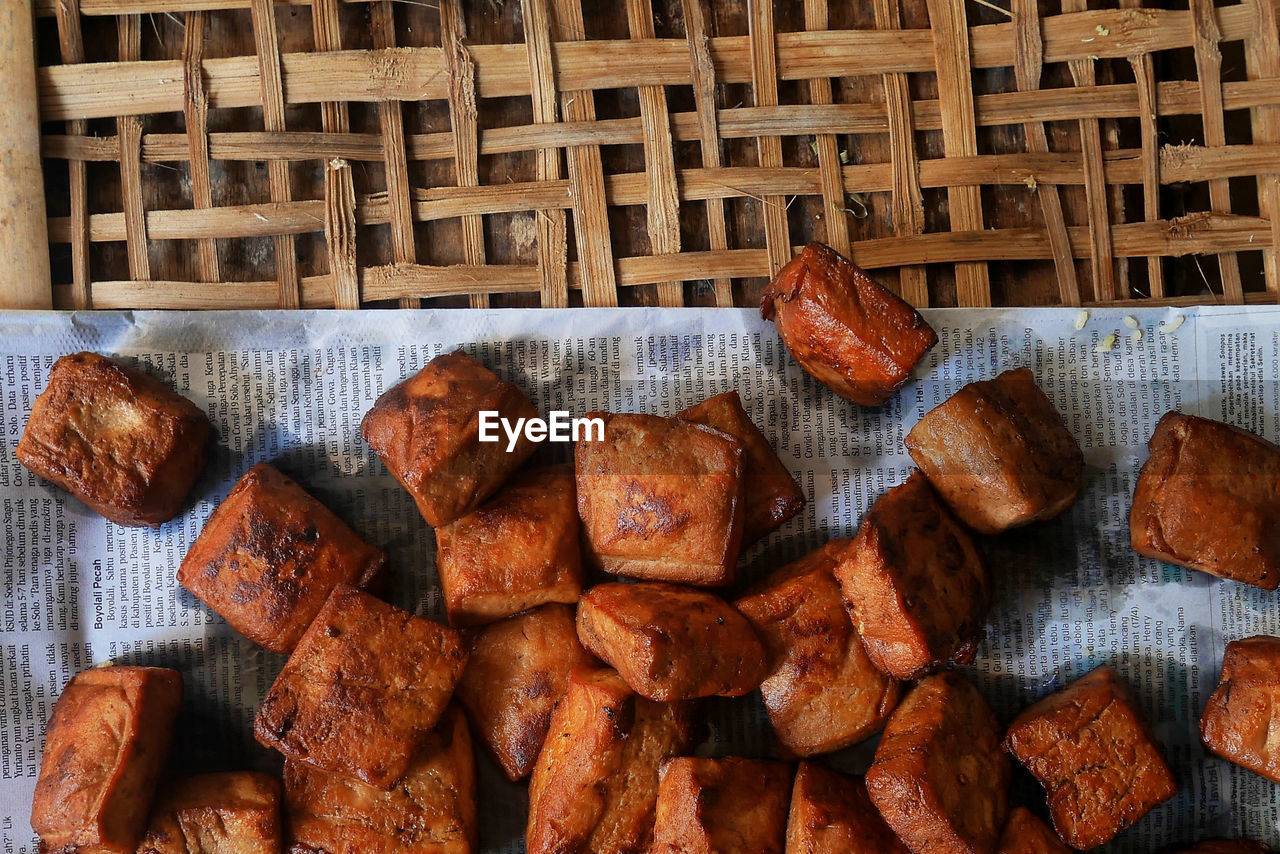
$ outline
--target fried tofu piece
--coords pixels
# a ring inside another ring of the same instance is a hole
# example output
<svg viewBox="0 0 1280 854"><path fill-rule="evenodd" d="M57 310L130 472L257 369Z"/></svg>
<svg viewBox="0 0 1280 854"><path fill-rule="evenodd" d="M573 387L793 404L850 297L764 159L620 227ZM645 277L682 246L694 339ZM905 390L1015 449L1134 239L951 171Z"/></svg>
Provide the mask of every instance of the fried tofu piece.
<svg viewBox="0 0 1280 854"><path fill-rule="evenodd" d="M884 819L912 852L935 854L994 854L1008 814L1007 793L1011 775L1010 759L1000 750L1000 726L993 711L975 687L960 673L948 670L925 678L905 696L887 724L865 781L870 797Z"/></svg>
<svg viewBox="0 0 1280 854"><path fill-rule="evenodd" d="M1023 711L1009 727L1003 744L1044 786L1055 831L1071 847L1082 850L1102 845L1175 794L1175 782L1160 748L1125 685L1113 668L1102 666Z"/></svg>
<svg viewBox="0 0 1280 854"><path fill-rule="evenodd" d="M588 415L604 421L604 440L578 442L575 451L578 509L588 556L603 571L636 578L710 586L731 584L742 541L744 514L744 451L740 440L710 427L679 419L637 414L595 413Z"/></svg>
<svg viewBox="0 0 1280 854"><path fill-rule="evenodd" d="M179 780L167 789L153 810L149 828L136 854L280 854L282 842L282 831L280 815L281 785L279 778L258 772L241 771L204 774Z"/></svg>
<svg viewBox="0 0 1280 854"><path fill-rule="evenodd" d="M962 664L972 659L984 636L986 615L991 601L990 579L982 559L968 531L959 524L935 494L923 475L915 471L907 481L879 497L861 521L854 543L845 550L834 573L869 658L880 670L897 679L914 679L950 661Z"/></svg>
<svg viewBox="0 0 1280 854"><path fill-rule="evenodd" d="M1071 852L1045 823L1024 807L1016 807L1011 812L1000 841L999 854L1071 854Z"/></svg>
<svg viewBox="0 0 1280 854"><path fill-rule="evenodd" d="M400 784L389 790L382 790L346 776L327 773L302 762L286 760L284 783L290 854L471 854L478 851L476 776L470 736L464 716L451 705L417 751Z"/></svg>
<svg viewBox="0 0 1280 854"><path fill-rule="evenodd" d="M657 703L636 695L614 671L604 668L579 668L570 675L565 695L553 712L550 728L530 781L526 842L528 854L556 854L578 850L595 854L628 854L650 850L661 763L690 749L694 744L690 704Z"/></svg>
<svg viewBox="0 0 1280 854"><path fill-rule="evenodd" d="M1212 840L1199 843L1190 848L1181 849L1171 854L1270 854L1274 849L1259 842L1243 839L1238 840Z"/></svg>
<svg viewBox="0 0 1280 854"><path fill-rule="evenodd" d="M422 370L383 393L362 420L361 433L396 478L413 497L423 518L434 527L444 526L469 513L494 494L513 471L537 448L522 431L514 448L508 452L506 437L494 442L480 442L480 412L497 412L497 418L512 421L539 416L529 398L516 386L502 380L473 357L460 350L434 358Z"/></svg>
<svg viewBox="0 0 1280 854"><path fill-rule="evenodd" d="M274 652L290 653L337 584L365 587L386 568L386 554L366 543L325 506L273 466L260 462L245 474L211 516L179 568L178 581L246 637Z"/></svg>
<svg viewBox="0 0 1280 854"><path fill-rule="evenodd" d="M572 470L566 465L536 469L520 474L477 510L437 530L437 567L450 623L457 625L482 625L548 602L575 603L581 594L582 570L579 523Z"/></svg>
<svg viewBox="0 0 1280 854"><path fill-rule="evenodd" d="M729 604L711 593L661 582L615 583L601 584L586 591L576 612L579 639L588 651L614 667L631 688L648 699L669 702L711 696L742 696L758 687L767 673L766 649L749 621Z"/></svg>
<svg viewBox="0 0 1280 854"><path fill-rule="evenodd" d="M46 389L37 397L15 455L26 468L69 492L93 510L120 525L156 527L178 515L207 463L212 429L207 415L196 405L146 373L92 352L81 352L59 358L53 365Z"/></svg>
<svg viewBox="0 0 1280 854"><path fill-rule="evenodd" d="M41 839L41 852L97 852L101 854L133 854L143 834L157 781L170 749L173 727L182 698L182 678L177 671L165 668L112 666L89 669L73 676L56 702L47 729L42 763L32 805L31 826Z"/></svg>
<svg viewBox="0 0 1280 854"><path fill-rule="evenodd" d="M467 710L475 731L510 780L520 780L531 772L549 729L552 711L566 690L569 674L577 667L593 664L594 660L582 647L577 637L573 607L561 604L550 604L487 626L471 639L469 662L457 689L457 697Z"/></svg>
<svg viewBox="0 0 1280 854"><path fill-rule="evenodd" d="M1130 517L1131 544L1138 554L1274 591L1280 583L1280 527L1275 522L1280 516L1280 447L1246 431L1215 421L1171 411L1161 418L1148 445L1150 453L1137 482Z"/></svg>
<svg viewBox="0 0 1280 854"><path fill-rule="evenodd" d="M417 747L442 715L466 664L467 653L456 631L392 606L348 586L336 588L291 655L260 706L255 721L255 734L260 744L280 751L286 758L305 762L325 771L354 777L385 790L404 778Z"/></svg>
<svg viewBox="0 0 1280 854"><path fill-rule="evenodd" d="M652 854L719 854L723 852L751 852L755 854L784 854L792 774L789 766L779 762L729 757L721 759L686 757L671 758L661 768Z"/></svg>
<svg viewBox="0 0 1280 854"><path fill-rule="evenodd" d="M737 392L733 391L713 396L679 413L677 418L706 425L734 437L742 443L744 451L744 523L743 546L749 545L761 539L801 512L805 504L805 497L790 471L783 464L765 436L748 415Z"/></svg>
<svg viewBox="0 0 1280 854"><path fill-rule="evenodd" d="M786 854L908 854L908 850L885 823L870 800L863 778L843 775L812 762L801 762L793 785L787 829Z"/></svg>
<svg viewBox="0 0 1280 854"><path fill-rule="evenodd" d="M846 258L821 243L811 243L779 272L762 293L761 311L763 318L774 320L785 347L810 375L850 402L865 406L880 406L890 399L909 377L916 364L937 343L937 335L919 313Z"/></svg>
<svg viewBox="0 0 1280 854"><path fill-rule="evenodd" d="M1229 643L1225 651L1219 685L1210 698L1200 723L1201 740L1215 754L1280 784L1280 692L1280 637L1255 636Z"/></svg>
<svg viewBox="0 0 1280 854"><path fill-rule="evenodd" d="M780 745L796 756L809 756L841 749L879 732L900 697L899 683L882 673L870 660L849 617L832 571L851 539L839 539L831 542L769 576L756 592L734 602L735 607L750 620L765 643L770 670L760 687L772 726Z"/></svg>
<svg viewBox="0 0 1280 854"><path fill-rule="evenodd" d="M1084 459L1079 446L1051 401L1036 384L1031 370L1020 368L1002 373L991 380L970 383L924 416L905 437L906 447L935 490L962 522L980 533L992 534L1057 516L1072 504L1083 485Z"/></svg>

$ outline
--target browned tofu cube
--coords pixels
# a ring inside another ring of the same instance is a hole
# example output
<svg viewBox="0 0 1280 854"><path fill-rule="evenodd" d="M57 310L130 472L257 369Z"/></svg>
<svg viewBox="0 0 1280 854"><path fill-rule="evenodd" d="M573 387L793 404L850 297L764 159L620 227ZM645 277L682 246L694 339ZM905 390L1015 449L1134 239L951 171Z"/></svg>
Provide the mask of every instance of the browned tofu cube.
<svg viewBox="0 0 1280 854"><path fill-rule="evenodd" d="M686 700L715 695L742 696L758 687L768 671L765 648L749 621L725 601L707 592L659 582L600 584L585 593L576 612L579 639L587 650L614 667L630 687L646 698L662 701Z"/></svg>
<svg viewBox="0 0 1280 854"><path fill-rule="evenodd" d="M571 670L594 663L594 659L583 649L577 637L573 608L562 604L550 604L487 626L472 638L466 671L457 687L457 696L468 712L476 733L511 781L519 780L531 772L545 739L554 707L564 694Z"/></svg>
<svg viewBox="0 0 1280 854"><path fill-rule="evenodd" d="M164 668L111 666L84 671L71 678L56 702L47 729L43 757L32 806L31 825L40 838L42 852L89 851L105 854L133 854L143 834L157 781L169 752L174 722L181 702L182 682L179 672Z"/></svg>
<svg viewBox="0 0 1280 854"><path fill-rule="evenodd" d="M914 472L906 482L881 495L863 518L853 543L844 553L834 573L869 658L879 669L897 679L915 679L947 662L968 663L982 641L991 596L989 576L974 541L940 501L922 474Z"/></svg>
<svg viewBox="0 0 1280 854"><path fill-rule="evenodd" d="M1175 794L1174 779L1158 745L1129 692L1113 669L1103 666L1027 708L1009 726L1004 745L1044 786L1055 831L1071 847L1082 850L1102 845Z"/></svg>
<svg viewBox="0 0 1280 854"><path fill-rule="evenodd" d="M804 508L805 497L790 471L784 466L767 439L745 411L740 396L734 391L713 396L679 413L677 417L714 428L739 440L744 448L744 524L743 545L750 545L780 527Z"/></svg>
<svg viewBox="0 0 1280 854"><path fill-rule="evenodd" d="M1228 643L1224 656L1219 685L1211 697L1200 723L1201 736L1205 745L1215 754L1280 784L1280 646L1280 637L1257 636Z"/></svg>
<svg viewBox="0 0 1280 854"><path fill-rule="evenodd" d="M157 526L177 516L207 464L211 426L203 410L150 375L92 352L83 352L58 358L52 369L47 387L36 400L15 455L29 470L65 489L96 512L121 525Z"/></svg>
<svg viewBox="0 0 1280 854"><path fill-rule="evenodd" d="M554 709L549 732L531 777L526 842L528 854L557 854L580 851L595 854L629 854L650 851L658 791L659 767L665 760L688 750L694 742L688 704L656 703L637 696L614 671L602 668L579 668L571 674L564 697Z"/></svg>
<svg viewBox="0 0 1280 854"><path fill-rule="evenodd" d="M1171 411L1161 418L1149 443L1150 454L1136 485L1130 519L1132 547L1142 555L1274 591L1280 583L1280 473L1280 448L1254 434L1214 421Z"/></svg>
<svg viewBox="0 0 1280 854"><path fill-rule="evenodd" d="M1011 812L1000 841L999 854L1071 854L1071 852L1045 823L1024 807L1016 807Z"/></svg>
<svg viewBox="0 0 1280 854"><path fill-rule="evenodd" d="M677 757L666 761L661 768L652 854L718 854L722 852L751 852L755 854L784 854L792 771L788 765L778 762L729 757L721 759Z"/></svg>
<svg viewBox="0 0 1280 854"><path fill-rule="evenodd" d="M812 242L777 274L762 295L761 312L766 319L773 319L786 348L808 373L842 397L863 406L881 406L906 382L916 364L937 343L937 335L918 312L844 257L825 245Z"/></svg>
<svg viewBox="0 0 1280 854"><path fill-rule="evenodd" d="M478 835L475 768L470 737L464 716L451 706L418 750L399 785L385 791L346 776L328 773L301 762L286 760L284 784L290 854L472 854L478 850Z"/></svg>
<svg viewBox="0 0 1280 854"><path fill-rule="evenodd" d="M290 653L338 583L364 587L386 567L386 554L367 544L326 507L273 466L260 462L245 474L211 516L179 568L178 581L249 639L275 652Z"/></svg>
<svg viewBox="0 0 1280 854"><path fill-rule="evenodd" d="M338 586L298 644L260 706L254 723L257 740L291 758L333 773L352 776L379 788L389 788L406 775L417 747L441 717L466 664L467 653L455 631L392 606L354 588Z"/></svg>
<svg viewBox="0 0 1280 854"><path fill-rule="evenodd" d="M281 785L279 779L259 772L241 771L204 774L180 780L166 788L152 812L149 828L136 854L280 854L282 843L280 808Z"/></svg>
<svg viewBox="0 0 1280 854"><path fill-rule="evenodd" d="M793 785L787 829L786 854L908 854L908 850L885 823L870 800L863 778L843 775L811 762L801 762Z"/></svg>
<svg viewBox="0 0 1280 854"><path fill-rule="evenodd" d="M842 539L831 542L769 576L756 592L733 603L753 624L766 646L770 670L760 687L771 724L780 744L794 755L807 756L834 751L862 740L879 731L900 697L899 683L885 675L872 664L848 615L832 570L852 540Z"/></svg>
<svg viewBox="0 0 1280 854"><path fill-rule="evenodd" d="M405 489L412 495L423 518L434 527L444 526L472 511L499 489L508 476L536 449L522 430L514 447L508 451L506 436L498 429L498 442L480 442L481 412L498 413L493 418L511 421L539 416L524 391L500 379L477 360L460 350L434 358L422 370L383 393L364 417L361 427L362 435Z"/></svg>
<svg viewBox="0 0 1280 854"><path fill-rule="evenodd" d="M593 413L589 417L604 420L604 441L580 441L575 450L578 506L588 555L602 570L625 576L706 586L726 585L732 581L742 541L744 512L743 491L744 457L742 442L720 431L684 420L646 415Z"/></svg>
<svg viewBox="0 0 1280 854"><path fill-rule="evenodd" d="M1242 839L1238 840L1212 840L1199 843L1189 848L1180 849L1172 854L1269 854L1274 850L1267 845L1251 840Z"/></svg>
<svg viewBox="0 0 1280 854"><path fill-rule="evenodd" d="M1056 516L1071 506L1083 484L1084 461L1082 451L1053 404L1036 384L1031 370L1020 368L1002 373L991 380L970 383L924 416L907 435L905 443L913 459L958 518L976 531L991 534Z"/></svg>
<svg viewBox="0 0 1280 854"><path fill-rule="evenodd" d="M579 523L572 470L567 465L536 469L520 474L477 510L446 526L437 528L437 567L450 622L455 625L481 625L548 602L575 603L581 593L582 571Z"/></svg>
<svg viewBox="0 0 1280 854"><path fill-rule="evenodd" d="M946 671L926 678L906 695L888 722L865 781L870 796L886 822L913 852L935 854L994 854L1008 813L1007 792L1011 775L1010 759L1000 750L1000 726L993 711L975 687L956 671Z"/></svg>

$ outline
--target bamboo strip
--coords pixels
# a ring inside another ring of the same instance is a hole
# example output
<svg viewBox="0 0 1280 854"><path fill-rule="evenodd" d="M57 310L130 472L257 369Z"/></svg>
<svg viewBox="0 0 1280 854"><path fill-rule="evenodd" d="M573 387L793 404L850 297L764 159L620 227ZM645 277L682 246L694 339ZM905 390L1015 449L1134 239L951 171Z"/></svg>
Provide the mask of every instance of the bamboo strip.
<svg viewBox="0 0 1280 854"><path fill-rule="evenodd" d="M813 147L819 167L823 197L822 220L825 226L825 242L843 255L852 256L848 223L844 211L846 207L840 171L841 158L838 140L834 133L820 133L815 135ZM827 0L804 0L805 28L811 31L826 31L829 25L829 12ZM817 106L833 104L833 88L829 78L817 77L808 81L809 101Z"/></svg>
<svg viewBox="0 0 1280 854"><path fill-rule="evenodd" d="M188 12L184 36L184 73L186 90L184 112L189 158L189 168L193 205L199 211L213 208L212 190L207 133L207 98L204 90L202 69L205 20L203 11ZM202 281L213 282L221 280L216 241L212 238L202 238L197 243L197 251L199 272Z"/></svg>
<svg viewBox="0 0 1280 854"><path fill-rule="evenodd" d="M778 77L772 0L748 0L748 14L751 52L752 84L756 106L772 107L778 105ZM770 277L775 276L791 258L787 213L789 206L780 195L759 197L769 263L767 272ZM781 140L777 135L768 134L757 137L758 162L762 170L778 169L783 166Z"/></svg>
<svg viewBox="0 0 1280 854"><path fill-rule="evenodd" d="M72 300L71 307L76 310L92 309L90 284L87 168L85 163L72 160L68 165L70 218L72 231L71 244ZM60 57L64 64L82 63L85 59L84 41L80 18L79 0L68 0L55 6L56 21L59 35ZM67 131L73 136L84 137L87 133L87 124L82 118L68 122ZM3 51L8 55L13 55L14 62L25 62L21 52ZM44 195L39 193L40 206L44 206ZM30 64L34 73L35 61L32 55ZM18 9L25 18L26 9ZM14 259L12 263L21 264L20 260ZM46 308L50 301L43 300Z"/></svg>
<svg viewBox="0 0 1280 854"><path fill-rule="evenodd" d="M532 93L532 112L535 129L538 125L558 126L558 108L550 43L550 15L545 0L524 0L526 50ZM564 307L568 305L567 261L567 224L564 209L557 208L539 213L536 218L536 235L542 307ZM560 183L562 174L559 149L546 145L538 147L535 174L539 187ZM568 182L564 182L560 195L564 200L569 201Z"/></svg>
<svg viewBox="0 0 1280 854"><path fill-rule="evenodd" d="M1277 31L1276 6L1269 0L1251 0L1246 5L1255 13L1255 19L1245 43L1247 77L1251 81L1280 76L1280 41L1273 36ZM1275 300L1280 301L1280 168L1258 174L1258 198L1261 215L1270 219L1272 232L1271 249L1263 253L1266 288ZM1251 110L1252 142L1256 145L1274 145L1280 142L1280 107L1268 106ZM1224 101L1229 102L1230 83L1224 86Z"/></svg>
<svg viewBox="0 0 1280 854"><path fill-rule="evenodd" d="M475 70L463 43L465 28L459 0L440 0L441 37L449 83L449 111L455 150L454 159L457 187L474 187L479 185L478 160L478 114L475 96L474 78ZM462 219L462 240L465 264L479 266L485 265L483 220L479 214L467 214ZM470 305L474 308L489 307L488 294L471 294Z"/></svg>
<svg viewBox="0 0 1280 854"><path fill-rule="evenodd" d="M150 271L146 215L141 182L141 149L142 121L137 115L124 115L117 119L119 147L118 155L121 177L121 190L126 246L130 276L139 280L150 279ZM141 24L139 16L129 15L118 18L118 51L122 61L135 61L141 52Z"/></svg>
<svg viewBox="0 0 1280 854"><path fill-rule="evenodd" d="M324 230L333 294L334 307L341 309L358 309L360 305L359 273L357 267L356 222L356 204L353 184L350 174L350 165L345 161L334 159L325 163L325 215Z"/></svg>
<svg viewBox="0 0 1280 854"><path fill-rule="evenodd" d="M1130 61L1135 77L1139 103L1138 117L1140 128L1142 152L1141 161L1143 168L1142 181L1144 205L1144 218L1149 221L1160 219L1160 202L1159 197L1161 158L1159 149L1157 121L1158 111L1157 95L1158 91L1152 57L1146 53L1133 56ZM1158 298L1163 296L1165 289L1163 265L1161 258L1148 258L1149 297ZM1124 0L1139 6L1142 0Z"/></svg>

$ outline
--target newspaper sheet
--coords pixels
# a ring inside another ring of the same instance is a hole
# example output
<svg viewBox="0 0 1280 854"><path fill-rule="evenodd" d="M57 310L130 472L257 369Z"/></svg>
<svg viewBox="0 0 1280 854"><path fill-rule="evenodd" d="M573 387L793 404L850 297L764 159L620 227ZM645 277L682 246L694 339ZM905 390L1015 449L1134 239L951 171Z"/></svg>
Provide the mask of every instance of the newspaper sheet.
<svg viewBox="0 0 1280 854"><path fill-rule="evenodd" d="M910 471L902 439L919 417L966 383L1019 365L1031 368L1085 450L1088 485L1073 509L1059 519L985 542L997 589L986 642L970 670L1002 718L1103 662L1117 666L1132 684L1176 771L1179 793L1107 849L1137 853L1202 837L1243 835L1280 845L1280 799L1275 785L1207 754L1197 739L1197 721L1216 680L1225 642L1258 633L1280 634L1278 595L1137 557L1128 545L1128 503L1154 422L1170 408L1205 415L1280 440L1280 308L1094 311L1081 329L1077 310L933 310L926 313L941 339L904 390L883 409L856 408L816 383L788 356L773 327L752 311L679 309L493 311L0 314L4 449L0 464L0 527L4 539L0 635L0 851L35 852L28 809L40 763L45 722L64 683L76 672L102 662L158 664L181 669L187 689L172 765L181 771L279 766L251 737L252 714L284 660L246 641L176 583L174 570L213 509L252 463L273 460L391 556L392 601L426 616L443 617L431 529L358 433L360 418L382 391L442 352L462 346L526 390L541 410L675 412L709 395L736 389L810 499L804 514L743 556L744 579L751 580L831 537L849 535L873 500ZM158 530L126 528L108 522L18 465L12 452L55 357L84 348L143 363L207 410L217 430L217 451L186 512ZM481 837L485 852L521 852L526 796L480 754ZM769 755L767 721L758 698L707 702L711 754ZM840 769L864 770L873 746L863 745L829 758ZM1026 775L1015 777L1013 801L1044 806L1037 785ZM568 459L569 445L544 450Z"/></svg>

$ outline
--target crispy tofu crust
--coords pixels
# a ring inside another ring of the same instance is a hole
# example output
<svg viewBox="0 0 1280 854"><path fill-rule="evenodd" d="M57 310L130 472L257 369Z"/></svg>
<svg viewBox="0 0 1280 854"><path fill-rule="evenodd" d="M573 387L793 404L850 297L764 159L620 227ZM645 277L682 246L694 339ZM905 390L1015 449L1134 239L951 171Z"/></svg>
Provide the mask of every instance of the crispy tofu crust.
<svg viewBox="0 0 1280 854"><path fill-rule="evenodd" d="M512 472L535 450L535 444L527 440L522 432L516 446L508 453L505 436L499 442L479 442L480 411L495 411L501 419L536 418L538 413L524 392L511 383L504 382L473 357L460 350L434 358L422 370L383 393L362 420L361 433L396 478L413 497L423 518L432 526L441 527L471 512L497 491Z"/></svg>
<svg viewBox="0 0 1280 854"><path fill-rule="evenodd" d="M574 604L581 594L582 572L580 533L573 472L568 465L538 468L518 475L479 509L446 526L436 529L438 570L450 622L455 625L480 625L550 602Z"/></svg>
<svg viewBox="0 0 1280 854"><path fill-rule="evenodd" d="M1129 521L1132 547L1142 555L1270 590L1280 585L1280 488L1280 448L1255 435L1227 424L1171 411L1161 418L1149 443L1150 457L1143 467L1136 487Z"/></svg>
<svg viewBox="0 0 1280 854"><path fill-rule="evenodd" d="M863 778L843 775L811 762L800 762L793 786L787 827L786 854L908 854L908 850L885 823L870 800Z"/></svg>
<svg viewBox="0 0 1280 854"><path fill-rule="evenodd" d="M40 838L44 854L73 854L78 851L102 854L133 854L144 831L157 781L170 749L173 726L182 699L182 680L179 672L165 668L112 666L86 670L72 677L55 703L47 729L42 763L33 799L31 825Z"/></svg>
<svg viewBox="0 0 1280 854"><path fill-rule="evenodd" d="M418 746L443 713L466 664L467 653L455 631L392 606L354 588L338 586L294 650L260 707L255 720L255 736L262 745L277 749L287 758L308 763L319 769L352 777L387 790L405 776Z"/></svg>
<svg viewBox="0 0 1280 854"><path fill-rule="evenodd" d="M847 613L832 571L852 540L840 538L772 574L755 593L734 602L735 607L750 620L765 643L770 669L760 688L778 742L793 755L807 756L839 750L879 732L900 697L900 685L873 666Z"/></svg>
<svg viewBox="0 0 1280 854"><path fill-rule="evenodd" d="M1055 831L1071 847L1082 850L1102 845L1175 794L1175 782L1159 746L1116 670L1103 666L1025 709L1010 725L1003 744L1044 785Z"/></svg>
<svg viewBox="0 0 1280 854"><path fill-rule="evenodd" d="M1016 807L1011 812L1000 841L999 854L1071 854L1071 852L1045 823L1024 807Z"/></svg>
<svg viewBox="0 0 1280 854"><path fill-rule="evenodd" d="M861 268L823 244L810 243L798 256L780 270L762 294L761 311L763 318L774 320L785 347L810 375L846 399L863 406L881 406L905 383L916 364L937 342L936 333L915 309L875 281Z"/></svg>
<svg viewBox="0 0 1280 854"><path fill-rule="evenodd" d="M755 854L784 854L792 773L788 765L778 762L729 757L721 759L677 757L666 761L661 768L652 854L719 854L723 852L751 852Z"/></svg>
<svg viewBox="0 0 1280 854"><path fill-rule="evenodd" d="M714 428L739 440L744 447L744 523L743 546L749 545L761 539L801 512L805 504L805 497L790 471L783 464L765 436L749 417L737 392L733 391L713 396L679 413L676 417Z"/></svg>
<svg viewBox="0 0 1280 854"><path fill-rule="evenodd" d="M330 774L298 761L285 761L285 800L291 854L467 854L478 851L478 835L475 768L470 736L464 716L452 705L418 750L399 785L385 791L346 776Z"/></svg>
<svg viewBox="0 0 1280 854"><path fill-rule="evenodd" d="M897 679L914 679L950 661L962 664L972 659L984 635L984 624L991 599L990 578L973 539L939 500L923 475L915 471L906 482L881 495L863 518L852 546L846 549L834 573L868 656L879 669Z"/></svg>
<svg viewBox="0 0 1280 854"><path fill-rule="evenodd" d="M178 581L249 639L275 652L290 653L337 584L365 587L386 568L386 554L365 542L325 506L273 466L260 462L245 474L211 516L179 568Z"/></svg>
<svg viewBox="0 0 1280 854"><path fill-rule="evenodd" d="M865 781L870 797L886 822L914 854L994 854L1008 813L1007 792L1011 775L1010 759L1000 750L1000 726L993 711L975 687L957 671L945 671L926 678L907 694L888 722Z"/></svg>
<svg viewBox="0 0 1280 854"><path fill-rule="evenodd" d="M1280 784L1280 692L1280 637L1256 636L1229 643L1225 652L1219 685L1211 697L1200 723L1201 738L1206 746L1215 754Z"/></svg>
<svg viewBox="0 0 1280 854"><path fill-rule="evenodd" d="M153 810L148 830L136 854L280 854L282 842L282 829L280 817L281 785L279 778L251 771L204 774L183 779L169 786Z"/></svg>
<svg viewBox="0 0 1280 854"><path fill-rule="evenodd" d="M1213 840L1202 842L1191 847L1168 852L1168 854L1269 854L1274 850L1266 845L1250 840L1240 839L1242 840Z"/></svg>
<svg viewBox="0 0 1280 854"><path fill-rule="evenodd" d="M768 666L764 646L749 621L733 607L711 593L660 582L616 583L601 584L585 592L577 612L577 631L584 648L615 668L628 685L643 697L666 702L713 696L741 696L757 688L766 675Z"/></svg>
<svg viewBox="0 0 1280 854"><path fill-rule="evenodd" d="M527 854L563 854L567 852L591 852L595 854L627 854L651 850L660 763L691 748L693 741L690 705L658 703L637 696L612 669L585 667L572 672L563 698L553 712L548 736L532 773L529 790L529 811L526 838Z"/></svg>
<svg viewBox="0 0 1280 854"><path fill-rule="evenodd" d="M587 416L604 420L604 441L580 441L575 447L578 511L583 523L584 543L589 558L602 570L631 577L708 586L731 584L742 540L744 512L744 453L742 443L724 432L685 420L647 415L594 412Z"/></svg>
<svg viewBox="0 0 1280 854"><path fill-rule="evenodd" d="M575 667L591 665L595 660L583 649L577 637L573 607L561 604L550 604L487 626L471 639L469 660L456 694L469 714L475 732L510 780L519 780L531 773L547 734L554 707L566 690L569 675Z"/></svg>
<svg viewBox="0 0 1280 854"><path fill-rule="evenodd" d="M905 443L913 459L958 518L977 532L992 534L1056 516L1072 505L1083 484L1084 461L1082 451L1051 401L1036 384L1031 370L1023 368L1003 372L992 380L970 383L923 417L907 435Z"/></svg>
<svg viewBox="0 0 1280 854"><path fill-rule="evenodd" d="M60 357L53 366L47 387L37 398L16 451L17 459L29 470L63 488L98 513L119 524L133 526L157 526L177 516L207 464L211 426L206 414L196 405L146 373L89 351Z"/></svg>

